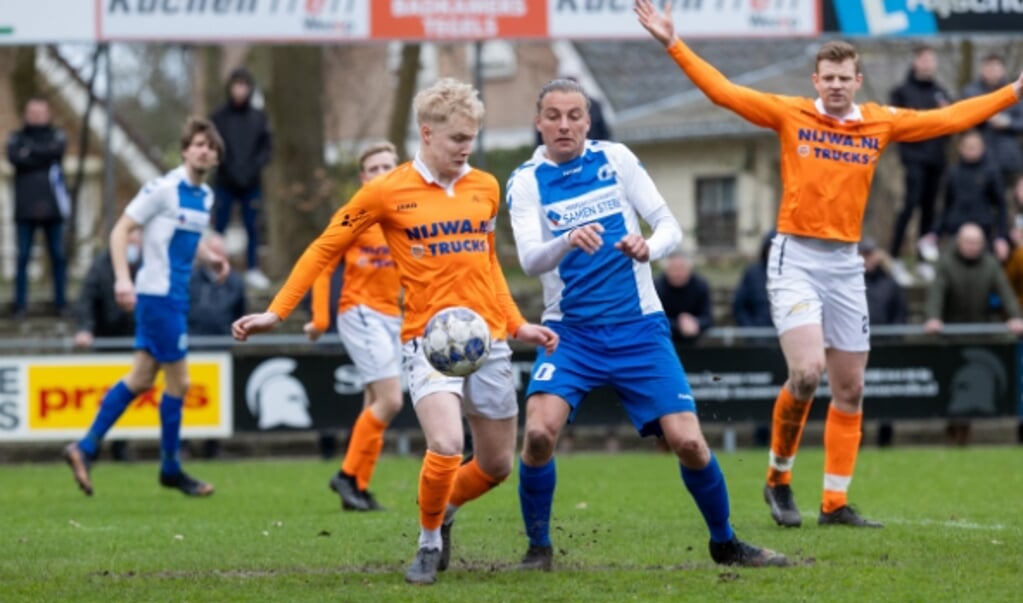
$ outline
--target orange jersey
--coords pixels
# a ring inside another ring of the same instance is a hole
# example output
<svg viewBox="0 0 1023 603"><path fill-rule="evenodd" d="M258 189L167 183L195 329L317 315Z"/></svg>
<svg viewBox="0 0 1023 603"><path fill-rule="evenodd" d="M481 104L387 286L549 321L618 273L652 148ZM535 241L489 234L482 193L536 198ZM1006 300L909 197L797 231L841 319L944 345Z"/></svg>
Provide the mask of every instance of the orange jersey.
<svg viewBox="0 0 1023 603"><path fill-rule="evenodd" d="M396 264L405 293L405 309L402 336L403 341L422 335L428 320L439 310L452 306L466 306L480 314L490 326L492 339L498 340L514 334L525 321L512 298L495 252L494 226L500 200L498 183L491 174L470 168L446 190L434 182L419 160L405 163L365 184L348 203L336 212L327 228L305 251L267 310L284 319L292 312L318 275L352 247L360 235L375 224L379 225Z"/></svg>
<svg viewBox="0 0 1023 603"><path fill-rule="evenodd" d="M847 242L859 241L871 184L879 155L890 142L912 142L959 132L982 122L1019 101L1010 85L990 94L958 102L940 109L916 111L868 103L854 106L854 119L840 120L824 114L813 99L769 94L734 84L677 39L667 52L714 104L730 109L755 125L775 130L779 135L783 192L779 210L777 228L780 233Z"/></svg>
<svg viewBox="0 0 1023 603"><path fill-rule="evenodd" d="M364 305L383 314L397 317L401 312L398 300L401 288L399 275L380 226L373 226L359 236L343 257L345 266L341 293L336 311L340 314L355 306ZM333 260L314 282L312 302L312 320L317 329L324 330L329 327L330 281L338 262Z"/></svg>

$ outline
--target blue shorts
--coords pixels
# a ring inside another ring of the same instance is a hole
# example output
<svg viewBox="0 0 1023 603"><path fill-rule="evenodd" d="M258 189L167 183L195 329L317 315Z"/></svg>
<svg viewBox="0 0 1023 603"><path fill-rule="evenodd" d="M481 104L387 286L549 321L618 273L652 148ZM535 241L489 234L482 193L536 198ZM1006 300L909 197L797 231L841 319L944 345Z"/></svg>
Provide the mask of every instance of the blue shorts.
<svg viewBox="0 0 1023 603"><path fill-rule="evenodd" d="M549 355L540 347L527 391L527 397L536 393L554 394L564 399L572 408L569 420L573 420L581 402L592 389L607 385L613 386L632 423L641 435L661 435L659 417L678 412L695 412L696 408L691 389L671 339L670 328L664 315L659 312L631 322L612 325L580 326L551 321L546 324L561 337L555 353Z"/></svg>
<svg viewBox="0 0 1023 603"><path fill-rule="evenodd" d="M182 309L180 304L161 297L138 295L135 311L136 327L135 349L145 351L161 363L171 363L180 360L186 356L188 347L187 330L187 308Z"/></svg>

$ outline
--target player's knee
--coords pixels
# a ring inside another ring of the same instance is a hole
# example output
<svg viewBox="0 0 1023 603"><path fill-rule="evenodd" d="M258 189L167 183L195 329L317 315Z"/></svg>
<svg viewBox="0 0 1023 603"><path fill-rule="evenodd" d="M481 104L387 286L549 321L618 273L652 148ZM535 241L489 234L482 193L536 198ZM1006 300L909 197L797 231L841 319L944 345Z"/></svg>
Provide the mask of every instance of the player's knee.
<svg viewBox="0 0 1023 603"><path fill-rule="evenodd" d="M553 454L554 448L556 441L556 432L550 429L545 425L527 425L523 450L524 454L528 460L533 461L542 462L548 460Z"/></svg>
<svg viewBox="0 0 1023 603"><path fill-rule="evenodd" d="M805 400L813 397L820 383L822 373L824 369L823 365L818 366L816 363L812 363L808 366L794 368L790 370L789 380L795 397L800 400Z"/></svg>
<svg viewBox="0 0 1023 603"><path fill-rule="evenodd" d="M389 424L400 411L402 406L402 401L401 397L382 397L373 404L374 410L379 419L385 423Z"/></svg>
<svg viewBox="0 0 1023 603"><path fill-rule="evenodd" d="M705 441L702 437L687 436L681 436L668 439L668 443L681 462L689 466L704 464L709 457L709 449Z"/></svg>
<svg viewBox="0 0 1023 603"><path fill-rule="evenodd" d="M431 438L428 442L427 446L429 450L436 454L444 456L462 455L464 447L464 440L461 436L457 437L442 436Z"/></svg>
<svg viewBox="0 0 1023 603"><path fill-rule="evenodd" d="M155 383L155 375L150 375L138 373L133 373L124 379L125 385L133 392L137 394L147 391L153 387Z"/></svg>
<svg viewBox="0 0 1023 603"><path fill-rule="evenodd" d="M864 383L859 380L844 382L836 382L831 384L832 395L836 400L849 406L858 406L863 397L864 391Z"/></svg>
<svg viewBox="0 0 1023 603"><path fill-rule="evenodd" d="M514 460L512 452L507 455L503 455L499 458L487 459L483 459L477 456L476 459L483 473L498 482L504 481L512 472Z"/></svg>

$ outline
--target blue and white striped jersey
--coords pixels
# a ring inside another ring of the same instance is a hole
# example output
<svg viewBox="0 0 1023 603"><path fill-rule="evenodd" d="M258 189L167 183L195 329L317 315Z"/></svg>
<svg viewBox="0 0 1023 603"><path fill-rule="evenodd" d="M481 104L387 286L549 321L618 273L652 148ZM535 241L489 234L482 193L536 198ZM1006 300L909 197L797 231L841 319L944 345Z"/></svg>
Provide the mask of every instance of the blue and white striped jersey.
<svg viewBox="0 0 1023 603"><path fill-rule="evenodd" d="M629 233L641 234L639 218L651 225L654 231L648 241L651 261L665 257L682 239L681 229L651 179L634 154L622 144L602 141L587 141L583 155L563 164L556 164L545 157L545 147L539 147L532 158L517 169L509 179L507 198L519 259L526 273L541 276L545 304L544 321L553 320L567 323L612 324L635 320L643 316L663 311L654 287L649 263L634 261L615 248L614 244ZM595 221L603 226L603 246L593 257L569 245L568 236L572 229Z"/></svg>
<svg viewBox="0 0 1023 603"><path fill-rule="evenodd" d="M142 226L143 253L141 267L136 275L136 294L167 298L171 302L188 304L189 298L189 282L196 251L203 232L208 226L214 197L210 188L204 184L193 186L188 182L186 168L181 166L147 183L125 209L125 214Z"/></svg>

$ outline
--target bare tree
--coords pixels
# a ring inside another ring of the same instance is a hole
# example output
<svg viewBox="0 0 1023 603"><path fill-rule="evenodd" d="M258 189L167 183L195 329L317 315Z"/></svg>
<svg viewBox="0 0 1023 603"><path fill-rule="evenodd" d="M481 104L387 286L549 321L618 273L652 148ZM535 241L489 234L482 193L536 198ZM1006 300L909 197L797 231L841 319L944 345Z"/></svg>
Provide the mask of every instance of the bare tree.
<svg viewBox="0 0 1023 603"><path fill-rule="evenodd" d="M405 143L409 126L410 114L412 103L416 89L416 84L419 71L420 51L422 47L418 44L405 44L402 49L398 83L388 131L388 138L397 147L400 160L408 159L408 153Z"/></svg>
<svg viewBox="0 0 1023 603"><path fill-rule="evenodd" d="M294 263L311 240L321 232L328 222L334 206L334 185L325 168L324 155L323 57L321 48L313 46L281 46L270 49L270 80L267 98L267 107L274 135L274 160L271 165L269 182L264 199L272 264L267 268L274 273L281 273Z"/></svg>

